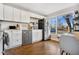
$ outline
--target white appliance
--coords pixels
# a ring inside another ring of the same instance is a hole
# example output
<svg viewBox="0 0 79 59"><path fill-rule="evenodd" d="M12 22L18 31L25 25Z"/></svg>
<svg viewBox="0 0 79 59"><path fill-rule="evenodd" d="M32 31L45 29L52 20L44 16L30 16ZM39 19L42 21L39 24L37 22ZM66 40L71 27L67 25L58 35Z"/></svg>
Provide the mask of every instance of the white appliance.
<svg viewBox="0 0 79 59"><path fill-rule="evenodd" d="M41 29L42 31L42 39L43 41L48 39L49 38L48 31L48 26L49 24L47 20L45 19L39 19L38 22L38 29Z"/></svg>
<svg viewBox="0 0 79 59"><path fill-rule="evenodd" d="M0 55L2 55L3 47L3 32L0 32Z"/></svg>
<svg viewBox="0 0 79 59"><path fill-rule="evenodd" d="M5 45L5 49L8 49L17 47L22 45L22 31L20 30L5 30L6 34L7 32L9 36L9 43L8 44L10 45L6 46Z"/></svg>
<svg viewBox="0 0 79 59"><path fill-rule="evenodd" d="M48 20L45 20L45 28L44 26L45 30L44 31L45 35L45 39L46 41L49 37L49 32L48 34L49 30L49 24Z"/></svg>

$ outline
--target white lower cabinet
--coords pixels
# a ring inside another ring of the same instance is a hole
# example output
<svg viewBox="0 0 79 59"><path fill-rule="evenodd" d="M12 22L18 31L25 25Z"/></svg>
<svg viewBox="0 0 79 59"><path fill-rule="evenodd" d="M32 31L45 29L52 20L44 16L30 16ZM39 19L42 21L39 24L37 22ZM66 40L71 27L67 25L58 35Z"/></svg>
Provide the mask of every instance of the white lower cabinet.
<svg viewBox="0 0 79 59"><path fill-rule="evenodd" d="M8 49L20 46L22 45L22 31L18 30L6 30L8 31L4 31L8 33L9 37L9 44Z"/></svg>
<svg viewBox="0 0 79 59"><path fill-rule="evenodd" d="M42 30L38 30L38 40L36 41L41 41L42 39Z"/></svg>
<svg viewBox="0 0 79 59"><path fill-rule="evenodd" d="M37 42L38 38L38 32L36 30L32 30L32 43Z"/></svg>
<svg viewBox="0 0 79 59"><path fill-rule="evenodd" d="M12 32L12 37L14 41L13 43L14 47L16 47L22 44L22 31L16 31L16 30Z"/></svg>
<svg viewBox="0 0 79 59"><path fill-rule="evenodd" d="M32 43L37 42L42 40L42 30L32 30Z"/></svg>
<svg viewBox="0 0 79 59"><path fill-rule="evenodd" d="M3 42L2 35L3 37L3 32L0 32L0 56L2 54L3 48Z"/></svg>

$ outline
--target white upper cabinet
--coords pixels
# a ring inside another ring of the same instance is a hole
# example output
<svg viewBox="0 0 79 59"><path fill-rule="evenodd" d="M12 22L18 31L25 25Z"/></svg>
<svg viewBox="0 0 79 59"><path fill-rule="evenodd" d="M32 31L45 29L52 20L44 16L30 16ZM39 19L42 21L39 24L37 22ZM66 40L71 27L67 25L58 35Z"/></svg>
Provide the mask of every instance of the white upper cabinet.
<svg viewBox="0 0 79 59"><path fill-rule="evenodd" d="M3 20L3 4L0 4L0 20Z"/></svg>
<svg viewBox="0 0 79 59"><path fill-rule="evenodd" d="M31 22L30 21L29 13L23 10L21 10L21 21L27 23Z"/></svg>
<svg viewBox="0 0 79 59"><path fill-rule="evenodd" d="M13 13L14 13L13 17L14 21L22 22L21 21L21 10L16 8L15 7Z"/></svg>
<svg viewBox="0 0 79 59"><path fill-rule="evenodd" d="M4 19L10 21L14 20L13 19L13 7L6 5L4 5Z"/></svg>
<svg viewBox="0 0 79 59"><path fill-rule="evenodd" d="M29 23L30 21L30 17L42 18L43 17L39 15L34 13L23 10L7 5L4 4L0 4L0 20L3 20L1 19L8 21L13 21L20 22Z"/></svg>

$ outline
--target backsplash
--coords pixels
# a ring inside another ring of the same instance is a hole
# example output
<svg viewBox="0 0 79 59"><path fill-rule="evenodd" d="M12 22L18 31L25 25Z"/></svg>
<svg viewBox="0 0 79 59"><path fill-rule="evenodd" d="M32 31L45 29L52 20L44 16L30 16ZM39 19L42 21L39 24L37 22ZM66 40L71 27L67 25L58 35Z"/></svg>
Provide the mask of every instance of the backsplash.
<svg viewBox="0 0 79 59"><path fill-rule="evenodd" d="M18 24L20 26L20 30L25 30L26 29L27 31L28 27L28 24L19 23L7 22L0 22L0 26L1 30L8 30L9 28L9 26L16 26Z"/></svg>

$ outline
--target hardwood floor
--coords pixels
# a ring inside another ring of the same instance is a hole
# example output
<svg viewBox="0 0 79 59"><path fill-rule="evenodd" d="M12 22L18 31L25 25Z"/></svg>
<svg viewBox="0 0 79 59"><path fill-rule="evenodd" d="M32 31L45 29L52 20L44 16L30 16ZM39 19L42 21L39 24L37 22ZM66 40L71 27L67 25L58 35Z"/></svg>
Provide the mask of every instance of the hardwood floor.
<svg viewBox="0 0 79 59"><path fill-rule="evenodd" d="M11 49L10 49L6 51L5 52L6 55L59 55L60 51L59 47L59 43L49 40L50 41L43 41L36 43L28 45L26 45L19 47Z"/></svg>

